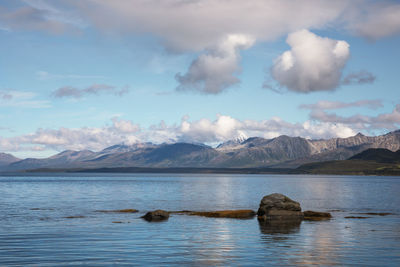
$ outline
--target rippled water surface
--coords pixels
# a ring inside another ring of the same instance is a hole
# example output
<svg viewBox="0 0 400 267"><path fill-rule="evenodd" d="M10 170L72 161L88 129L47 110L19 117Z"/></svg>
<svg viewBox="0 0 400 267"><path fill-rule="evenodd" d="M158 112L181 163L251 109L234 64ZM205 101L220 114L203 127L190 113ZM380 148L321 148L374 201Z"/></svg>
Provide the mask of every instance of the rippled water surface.
<svg viewBox="0 0 400 267"><path fill-rule="evenodd" d="M19 265L23 266L86 265L108 265L119 264L148 266L161 265L215 265L219 266L280 265L341 265L400 266L400 177L384 177L272 175L185 175L133 174L81 175L55 176L46 174L31 176L0 176L0 266ZM211 218L173 214L167 221L152 224L139 218L147 211L156 209L179 210L257 209L262 196L275 192L282 193L300 202L304 210L330 211L334 217L330 221L312 222L303 221L300 225L260 225L256 219L246 220ZM110 210L128 208L139 209L140 213L128 214L94 212L98 210ZM386 212L392 215L383 216L359 214L370 212ZM356 216L371 217L364 219L350 219L345 216Z"/></svg>

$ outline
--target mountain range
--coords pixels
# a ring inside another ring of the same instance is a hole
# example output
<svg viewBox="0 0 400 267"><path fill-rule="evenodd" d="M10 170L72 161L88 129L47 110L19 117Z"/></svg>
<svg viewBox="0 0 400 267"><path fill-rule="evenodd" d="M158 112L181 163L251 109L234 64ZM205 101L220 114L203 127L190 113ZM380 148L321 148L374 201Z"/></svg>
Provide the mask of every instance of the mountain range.
<svg viewBox="0 0 400 267"><path fill-rule="evenodd" d="M223 143L214 148L203 144L181 143L164 144L140 143L131 145L119 144L106 148L98 152L94 152L89 150L77 151L68 150L47 158L41 159L30 158L24 159L19 159L9 154L0 153L0 171L12 171L51 168L56 169L77 169L82 168L86 169L105 168L129 167L164 168L265 168L296 168L304 164L316 162L339 160L344 160L370 148L382 148L394 152L400 149L400 129L380 136L366 136L360 133L354 136L346 138L337 138L322 140L313 140L300 137L291 137L283 135L272 139L266 139L259 137L241 138Z"/></svg>

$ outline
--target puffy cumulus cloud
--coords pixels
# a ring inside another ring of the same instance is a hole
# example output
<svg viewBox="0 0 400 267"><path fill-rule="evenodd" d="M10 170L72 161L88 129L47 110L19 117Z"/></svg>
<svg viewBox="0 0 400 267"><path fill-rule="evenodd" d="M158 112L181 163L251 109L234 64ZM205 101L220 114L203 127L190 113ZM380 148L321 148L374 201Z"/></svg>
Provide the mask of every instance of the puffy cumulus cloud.
<svg viewBox="0 0 400 267"><path fill-rule="evenodd" d="M126 86L120 89L114 86L109 85L105 84L94 84L90 86L82 89L70 86L61 87L51 93L52 96L58 98L69 97L76 98L80 98L87 95L98 95L104 93L112 94L118 96L122 96L127 93L129 92L129 88Z"/></svg>
<svg viewBox="0 0 400 267"><path fill-rule="evenodd" d="M217 94L229 87L239 82L239 80L235 75L239 74L240 70L239 64L240 56L240 50L249 48L254 42L254 38L245 35L233 34L226 37L215 47L202 54L192 62L186 74L182 75L179 72L176 76L177 81L179 82L178 91L197 91L206 94Z"/></svg>
<svg viewBox="0 0 400 267"><path fill-rule="evenodd" d="M158 42L169 51L181 53L191 51L202 53L190 66L186 74L178 74L179 89L192 90L215 94L239 82L235 75L240 70L238 49L233 48L224 51L235 51L231 53L220 52L220 40L225 36L239 33L253 38L259 42L268 42L301 29L324 29L331 27L347 30L371 39L375 39L396 34L400 32L400 5L394 1L354 0L340 0L336 1L326 0L254 0L250 1L236 0L192 0L188 1L176 0L115 0L111 1L97 0L78 1L60 0L56 1L44 0L27 0L20 2L4 0L7 4L0 8L0 29L13 30L28 30L61 33L72 30L84 32L86 28L111 35L132 36L145 35ZM307 57L303 54L297 55L294 48L280 57L274 69L274 76L280 84L298 92L309 92L321 90L332 90L337 86L341 70L347 59L348 49L345 42L339 41L332 54L328 40L324 40L325 46L311 46L318 49ZM320 71L316 71L319 67L313 67L314 71L305 72L309 76L299 79L302 58L306 62L319 63ZM324 55L319 61L317 56L311 59L314 54ZM359 79L360 84L369 80ZM322 61L329 64L323 66ZM358 81L353 79L350 83Z"/></svg>
<svg viewBox="0 0 400 267"><path fill-rule="evenodd" d="M327 38L320 37L307 30L300 30L289 35L286 41L291 46L291 50L285 52L277 58L271 70L272 77L282 86L284 86L290 90L295 92L304 93L332 90L339 86L343 69L350 55L349 44L344 41L339 41Z"/></svg>
<svg viewBox="0 0 400 267"><path fill-rule="evenodd" d="M317 103L313 104L304 104L299 106L299 108L304 109L312 109L310 110L320 109L324 110L329 109L339 109L355 107L366 107L372 109L376 109L382 107L383 107L382 101L377 99L372 99L374 100L362 100L351 102L329 101L318 101Z"/></svg>
<svg viewBox="0 0 400 267"><path fill-rule="evenodd" d="M229 140L237 137L241 135L242 122L233 118L229 116L221 115L217 115L217 119L213 121L206 119L201 119L197 121L191 122L187 118L183 119L179 128L179 140L184 141L189 141L193 140L197 142L209 143L218 142Z"/></svg>
<svg viewBox="0 0 400 267"><path fill-rule="evenodd" d="M140 129L139 125L131 123L133 122L130 122L132 121L119 119L115 117L113 119L112 117L113 128L115 128L115 130L124 133L135 133L140 131Z"/></svg>

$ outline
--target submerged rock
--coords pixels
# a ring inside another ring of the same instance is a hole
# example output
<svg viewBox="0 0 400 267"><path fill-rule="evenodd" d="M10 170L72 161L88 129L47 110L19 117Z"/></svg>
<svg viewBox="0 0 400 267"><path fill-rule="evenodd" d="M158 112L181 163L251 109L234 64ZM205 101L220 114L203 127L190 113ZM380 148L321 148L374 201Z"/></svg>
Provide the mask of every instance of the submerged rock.
<svg viewBox="0 0 400 267"><path fill-rule="evenodd" d="M86 216L81 215L77 215L75 216L70 216L62 217L68 219L73 219L86 218Z"/></svg>
<svg viewBox="0 0 400 267"><path fill-rule="evenodd" d="M141 217L147 221L158 221L167 220L169 217L169 212L162 210L156 210L154 211L148 212L143 216Z"/></svg>
<svg viewBox="0 0 400 267"><path fill-rule="evenodd" d="M367 212L365 213L352 213L354 214L367 215L382 216L394 215L394 213L382 212L377 212L379 213L373 212Z"/></svg>
<svg viewBox="0 0 400 267"><path fill-rule="evenodd" d="M301 208L299 203L282 194L275 193L263 197L260 204L257 214L258 216L258 220L263 221L269 221L273 220L278 221L301 221L303 218L303 213L301 212Z"/></svg>
<svg viewBox="0 0 400 267"><path fill-rule="evenodd" d="M135 213L139 212L138 210L134 209L123 209L119 210L97 210L94 212L110 213Z"/></svg>
<svg viewBox="0 0 400 267"><path fill-rule="evenodd" d="M367 219L372 217L358 216L347 216L343 218L350 219Z"/></svg>
<svg viewBox="0 0 400 267"><path fill-rule="evenodd" d="M303 212L304 216L304 220L316 221L323 220L328 220L332 217L330 213L326 212L307 211L306 211Z"/></svg>
<svg viewBox="0 0 400 267"><path fill-rule="evenodd" d="M220 211L212 211L194 212L190 212L187 214L191 215L208 217L219 218L231 218L244 219L248 219L252 218L257 214L252 210L224 210Z"/></svg>

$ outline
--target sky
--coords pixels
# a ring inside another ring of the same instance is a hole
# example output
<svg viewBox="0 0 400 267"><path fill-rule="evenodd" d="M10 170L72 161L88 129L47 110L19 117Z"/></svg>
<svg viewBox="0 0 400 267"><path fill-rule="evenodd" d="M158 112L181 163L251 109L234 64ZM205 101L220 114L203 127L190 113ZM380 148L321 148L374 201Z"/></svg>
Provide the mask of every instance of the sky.
<svg viewBox="0 0 400 267"><path fill-rule="evenodd" d="M179 142L203 143L213 146L232 139L257 136L267 138L285 135L315 139L352 136L360 132L366 135L380 135L400 128L400 67L400 1L342 0L333 1L327 0L248 0L81 0L0 0L0 152L10 153L21 158L32 157L46 157L65 150L88 150L98 151L114 144L132 144L140 142L166 143Z"/></svg>

